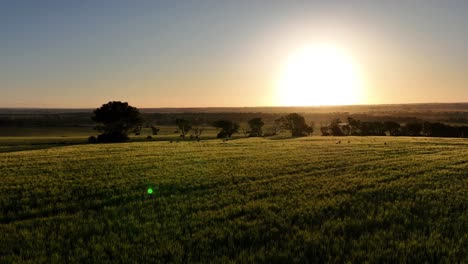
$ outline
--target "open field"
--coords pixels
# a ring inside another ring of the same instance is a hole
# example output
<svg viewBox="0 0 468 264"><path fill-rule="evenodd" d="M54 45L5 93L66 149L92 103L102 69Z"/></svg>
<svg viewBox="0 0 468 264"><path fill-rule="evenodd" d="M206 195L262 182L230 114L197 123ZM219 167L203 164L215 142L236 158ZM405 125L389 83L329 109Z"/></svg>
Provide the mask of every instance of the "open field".
<svg viewBox="0 0 468 264"><path fill-rule="evenodd" d="M247 262L366 262L468 262L468 140L459 139L390 137L308 137L292 139L247 138L228 141L208 140L173 143L163 141L89 145L85 144L16 151L11 149L0 154L0 262L54 262L58 263L99 262L226 262L230 261ZM146 190L151 187L155 192L149 196Z"/></svg>
<svg viewBox="0 0 468 264"><path fill-rule="evenodd" d="M45 149L47 148L71 145L88 144L88 136L96 136L101 133L91 128L69 127L37 127L25 126L20 128L16 127L4 128L0 129L0 152L9 152L23 150ZM157 135L152 135L151 128L142 128L141 134L137 136L133 133L129 134L130 142L153 141L180 141L180 133L176 126L158 126L160 130ZM203 125L203 134L199 137L203 140L215 139L219 129L209 126ZM237 139L246 137L242 129L247 130L247 124L241 124L241 131L231 137ZM279 138L290 137L290 131L281 131L274 137ZM273 127L267 125L264 130L267 132L273 132ZM318 136L320 132L318 127L316 127L314 134ZM147 139L148 136L152 136L150 140ZM187 141L191 138L187 135Z"/></svg>

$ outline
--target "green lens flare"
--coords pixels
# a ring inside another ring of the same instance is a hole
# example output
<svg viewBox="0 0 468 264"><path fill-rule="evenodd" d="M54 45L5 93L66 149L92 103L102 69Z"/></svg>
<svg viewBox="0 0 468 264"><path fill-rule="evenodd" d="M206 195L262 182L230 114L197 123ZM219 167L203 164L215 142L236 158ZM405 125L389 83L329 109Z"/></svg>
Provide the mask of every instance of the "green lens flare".
<svg viewBox="0 0 468 264"><path fill-rule="evenodd" d="M153 189L152 188L148 188L147 192L148 194L152 194L153 193Z"/></svg>

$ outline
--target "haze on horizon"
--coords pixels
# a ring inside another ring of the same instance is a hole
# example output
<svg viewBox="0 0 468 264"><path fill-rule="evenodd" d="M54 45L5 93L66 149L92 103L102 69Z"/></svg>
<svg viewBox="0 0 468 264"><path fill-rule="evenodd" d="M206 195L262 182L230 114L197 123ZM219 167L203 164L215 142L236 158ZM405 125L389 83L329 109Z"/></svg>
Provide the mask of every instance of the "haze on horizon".
<svg viewBox="0 0 468 264"><path fill-rule="evenodd" d="M468 102L468 15L468 2L464 1L260 1L216 1L212 0L194 1L11 1L0 2L0 107L95 107L110 100L123 100L139 107L212 107L357 104L382 104L444 102Z"/></svg>

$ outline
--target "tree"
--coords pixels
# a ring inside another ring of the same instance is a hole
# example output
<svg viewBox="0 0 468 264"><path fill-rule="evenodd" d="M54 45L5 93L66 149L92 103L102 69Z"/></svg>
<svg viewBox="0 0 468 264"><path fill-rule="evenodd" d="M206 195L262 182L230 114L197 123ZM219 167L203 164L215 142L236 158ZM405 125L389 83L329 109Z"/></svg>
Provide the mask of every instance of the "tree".
<svg viewBox="0 0 468 264"><path fill-rule="evenodd" d="M349 136L351 132L351 128L350 128L349 124L345 124L347 125L343 125L341 129L343 133L345 136Z"/></svg>
<svg viewBox="0 0 468 264"><path fill-rule="evenodd" d="M385 132L386 131L383 123L381 122L376 121L372 122L369 122L369 123L371 130L371 135L378 136L384 136L386 135Z"/></svg>
<svg viewBox="0 0 468 264"><path fill-rule="evenodd" d="M361 136L384 136L386 135L385 132L384 124L382 122L378 122L377 121L373 122L361 122L360 124Z"/></svg>
<svg viewBox="0 0 468 264"><path fill-rule="evenodd" d="M103 125L96 126L96 129L103 133L97 137L97 142L122 142L128 140L128 132L142 125L143 120L138 109L129 105L128 102L112 101L94 110L92 120Z"/></svg>
<svg viewBox="0 0 468 264"><path fill-rule="evenodd" d="M185 138L186 135L191 129L192 128L191 123L189 120L181 119L176 119L176 123L179 129L181 134L180 137Z"/></svg>
<svg viewBox="0 0 468 264"><path fill-rule="evenodd" d="M265 123L263 122L261 118L254 118L248 121L248 123L250 128L249 135L251 137L256 137L264 135L262 129Z"/></svg>
<svg viewBox="0 0 468 264"><path fill-rule="evenodd" d="M344 134L340 127L341 121L340 119L333 119L330 125L329 126L329 134L331 134L333 136L343 136Z"/></svg>
<svg viewBox="0 0 468 264"><path fill-rule="evenodd" d="M420 123L413 122L411 123L406 124L405 129L406 127L406 132L408 136L420 136L423 128L423 125Z"/></svg>
<svg viewBox="0 0 468 264"><path fill-rule="evenodd" d="M350 135L360 135L361 133L361 122L358 120L354 119L350 117L348 117L348 125L350 129Z"/></svg>
<svg viewBox="0 0 468 264"><path fill-rule="evenodd" d="M306 133L309 135L313 134L315 125L315 122L310 122L310 126L307 128L306 129Z"/></svg>
<svg viewBox="0 0 468 264"><path fill-rule="evenodd" d="M432 123L426 122L423 124L422 135L426 136L435 137L467 137L468 135L468 127L464 126L458 127L448 125L441 123Z"/></svg>
<svg viewBox="0 0 468 264"><path fill-rule="evenodd" d="M224 138L228 137L230 138L233 134L238 133L239 128L240 128L239 124L228 120L218 120L213 123L213 126L221 129L217 136L219 138Z"/></svg>
<svg viewBox="0 0 468 264"><path fill-rule="evenodd" d="M320 128L322 136L330 136L329 129L329 127L327 126L321 126L321 128Z"/></svg>
<svg viewBox="0 0 468 264"><path fill-rule="evenodd" d="M400 129L400 124L396 122L392 121L386 121L383 123L384 129L387 133L388 131L391 136L397 136L401 134Z"/></svg>
<svg viewBox="0 0 468 264"><path fill-rule="evenodd" d="M200 138L204 130L203 126L202 128L203 122L200 118L195 118L191 120L192 127L191 132L192 130L191 136L192 140L194 138L198 140L200 140Z"/></svg>
<svg viewBox="0 0 468 264"><path fill-rule="evenodd" d="M313 128L312 128L306 124L305 119L304 117L296 113L292 113L282 117L281 120L282 127L285 129L291 130L291 133L293 137L299 136L303 136L311 133L311 130L313 133Z"/></svg>
<svg viewBox="0 0 468 264"><path fill-rule="evenodd" d="M198 126L194 128L192 128L192 131L191 138L200 139L200 138L202 134L204 129L202 127L198 127Z"/></svg>
<svg viewBox="0 0 468 264"><path fill-rule="evenodd" d="M281 131L281 126L282 128L281 122L281 118L277 119L275 119L274 122L274 135L276 135L280 133Z"/></svg>

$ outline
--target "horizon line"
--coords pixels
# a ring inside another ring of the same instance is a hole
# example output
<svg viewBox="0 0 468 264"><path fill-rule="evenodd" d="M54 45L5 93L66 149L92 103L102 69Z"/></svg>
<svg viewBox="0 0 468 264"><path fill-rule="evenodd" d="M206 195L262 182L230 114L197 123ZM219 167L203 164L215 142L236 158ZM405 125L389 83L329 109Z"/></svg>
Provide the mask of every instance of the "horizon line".
<svg viewBox="0 0 468 264"><path fill-rule="evenodd" d="M409 105L433 105L456 104L468 104L468 100L463 102L436 102L414 103L392 103L370 104L360 104L338 105L321 105L299 106L177 106L165 107L167 106L159 107L136 107L140 109L201 109L234 108L297 108L323 108L346 107L354 107L377 106L386 106ZM16 109L14 110L23 109L32 109L55 110L60 110L64 109L75 110L80 110L95 109L101 106L93 107L33 107L1 107L0 105L0 109L4 110L7 109ZM125 102L124 100L120 102Z"/></svg>

